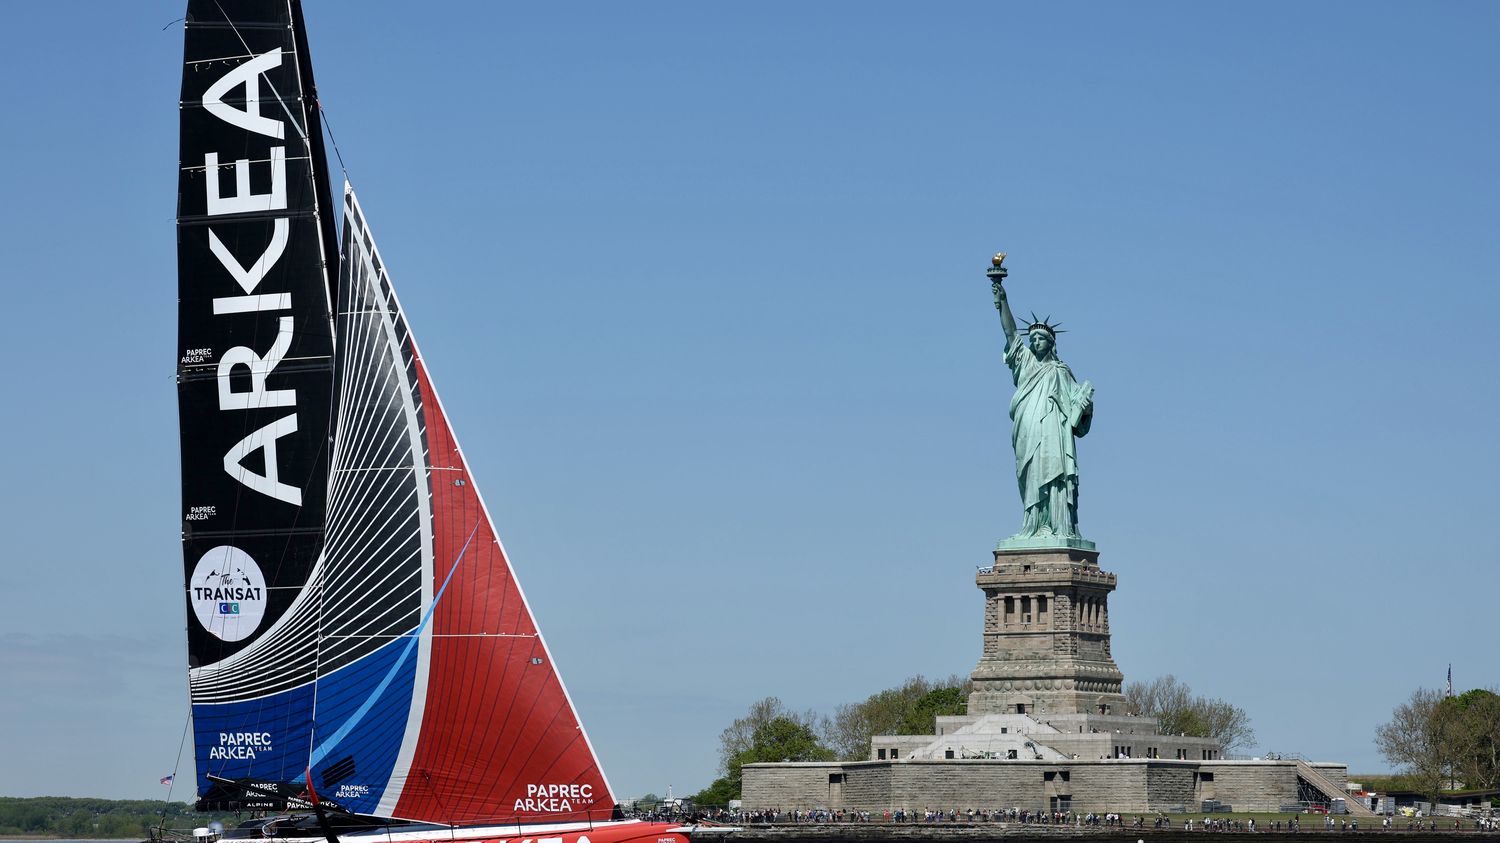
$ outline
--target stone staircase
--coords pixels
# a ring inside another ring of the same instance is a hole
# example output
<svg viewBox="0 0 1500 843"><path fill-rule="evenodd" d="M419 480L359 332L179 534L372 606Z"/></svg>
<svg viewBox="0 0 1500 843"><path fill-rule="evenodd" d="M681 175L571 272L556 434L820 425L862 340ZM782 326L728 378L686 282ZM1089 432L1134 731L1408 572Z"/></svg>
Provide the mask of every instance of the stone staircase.
<svg viewBox="0 0 1500 843"><path fill-rule="evenodd" d="M1297 775L1309 785L1331 800L1335 798L1343 799L1350 815L1357 817L1376 817L1375 812L1358 800L1350 796L1342 786L1325 776L1305 761L1298 759L1296 763Z"/></svg>
<svg viewBox="0 0 1500 843"><path fill-rule="evenodd" d="M945 759L948 751L954 752L954 758L963 759L989 758L1006 759L1009 751L1015 751L1017 760L1065 760L1067 755L1048 745L1049 739L1060 735L1059 730L1027 714L989 714L979 716L963 726L932 738L926 746L919 748L909 748L906 752L906 759Z"/></svg>

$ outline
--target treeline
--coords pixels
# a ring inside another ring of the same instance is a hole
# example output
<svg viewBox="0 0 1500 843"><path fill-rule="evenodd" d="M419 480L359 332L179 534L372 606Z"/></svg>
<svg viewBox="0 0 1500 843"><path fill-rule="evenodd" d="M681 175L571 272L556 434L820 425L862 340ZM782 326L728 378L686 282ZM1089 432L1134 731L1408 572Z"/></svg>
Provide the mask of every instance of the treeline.
<svg viewBox="0 0 1500 843"><path fill-rule="evenodd" d="M1442 791L1458 789L1490 790L1500 786L1500 693L1491 689L1473 689L1456 696L1432 689L1416 689L1407 702L1395 707L1391 721L1377 728L1376 743L1382 755L1415 785L1411 789L1428 795L1434 802Z"/></svg>
<svg viewBox="0 0 1500 843"><path fill-rule="evenodd" d="M1149 681L1126 683L1123 688L1129 713L1155 718L1158 732L1167 735L1175 734L1214 738L1226 754L1254 744L1255 737L1248 715L1244 710L1224 700L1194 694L1187 684L1170 674Z"/></svg>
<svg viewBox="0 0 1500 843"><path fill-rule="evenodd" d="M148 829L164 824L167 828L189 828L206 825L215 820L231 825L237 820L233 815L196 813L188 803L156 800L118 800L66 797L38 797L30 798L0 797L0 835L72 838L126 838L145 839Z"/></svg>
<svg viewBox="0 0 1500 843"><path fill-rule="evenodd" d="M752 762L862 760L868 754L871 737L880 734L917 734L932 731L935 716L965 714L969 682L957 675L934 683L918 675L896 687L877 692L861 702L837 706L832 718L812 710L797 713L787 709L778 698L768 697L754 703L746 715L735 720L720 736L721 776L690 799L698 806L722 806L741 796L742 766Z"/></svg>
<svg viewBox="0 0 1500 843"><path fill-rule="evenodd" d="M743 764L761 762L867 760L873 736L881 735L933 734L936 717L966 714L971 681L955 675L935 682L918 675L897 686L874 693L861 702L839 705L831 717L815 711L791 712L774 696L753 703L746 715L734 721L720 736L720 777L690 799L700 807L721 806L741 796ZM1131 713L1156 719L1159 732L1215 738L1226 751L1253 743L1254 734L1244 710L1222 700L1195 695L1187 685L1170 675L1147 682L1127 684L1123 690Z"/></svg>

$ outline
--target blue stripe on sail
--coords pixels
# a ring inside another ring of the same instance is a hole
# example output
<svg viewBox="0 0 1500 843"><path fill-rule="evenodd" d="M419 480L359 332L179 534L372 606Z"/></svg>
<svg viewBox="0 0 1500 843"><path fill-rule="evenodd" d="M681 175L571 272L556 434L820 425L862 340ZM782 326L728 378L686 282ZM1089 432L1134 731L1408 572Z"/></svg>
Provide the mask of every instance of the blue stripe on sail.
<svg viewBox="0 0 1500 843"><path fill-rule="evenodd" d="M215 704L196 704L192 706L196 766L199 795L207 792L210 774L226 778L251 778L264 781L286 781L304 772L306 755L312 742L313 686L309 684L255 700Z"/></svg>
<svg viewBox="0 0 1500 843"><path fill-rule="evenodd" d="M357 813L372 813L389 783L406 729L415 682L416 665L414 659L407 658L406 641L395 641L321 680L318 691L318 720L333 722L363 722L358 734L333 751L332 744L320 763L313 762L314 781L319 795L337 801L342 807ZM345 770L339 780L324 785L319 783L329 772L351 757L354 762L352 775ZM291 777L295 782L305 778L305 769Z"/></svg>
<svg viewBox="0 0 1500 843"><path fill-rule="evenodd" d="M385 676L331 736L321 742L311 753L309 767L318 767L376 707L389 688L403 672L414 679L415 664L411 657L436 608L479 528L477 522L416 629L399 648L399 657L386 669ZM327 712L323 707L324 694L330 690L337 695L356 695L358 690L369 685L364 681L380 671L378 656L397 650L395 643L320 681L319 702L319 719L336 723L344 711ZM379 801L380 792L384 791L394 764L394 752L398 750L412 694L411 683L407 683L402 703L405 707L398 721L402 728L397 731L390 764L384 767L385 774L380 787L371 786L368 796L349 797L345 807L356 812L370 812ZM358 769L370 747L361 740L358 747L346 749L351 754L358 750L359 756L356 760L358 778L368 781ZM305 770L290 780L301 784L305 779ZM344 680L343 674L355 671L353 681ZM342 802L336 793L324 795ZM386 705L396 703L395 698L384 701ZM368 799L373 799L367 808L363 807Z"/></svg>

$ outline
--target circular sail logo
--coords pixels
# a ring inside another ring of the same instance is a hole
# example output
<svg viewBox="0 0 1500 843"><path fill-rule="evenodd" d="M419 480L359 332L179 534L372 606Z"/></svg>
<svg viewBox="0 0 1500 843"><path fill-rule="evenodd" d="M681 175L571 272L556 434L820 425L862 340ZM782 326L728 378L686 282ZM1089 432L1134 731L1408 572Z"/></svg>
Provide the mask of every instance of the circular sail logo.
<svg viewBox="0 0 1500 843"><path fill-rule="evenodd" d="M198 621L209 632L224 641L233 642L242 640L252 635L260 625L265 613L267 591L261 569L248 554L236 547L224 545L212 548L201 557L194 570L189 585L191 603Z"/></svg>

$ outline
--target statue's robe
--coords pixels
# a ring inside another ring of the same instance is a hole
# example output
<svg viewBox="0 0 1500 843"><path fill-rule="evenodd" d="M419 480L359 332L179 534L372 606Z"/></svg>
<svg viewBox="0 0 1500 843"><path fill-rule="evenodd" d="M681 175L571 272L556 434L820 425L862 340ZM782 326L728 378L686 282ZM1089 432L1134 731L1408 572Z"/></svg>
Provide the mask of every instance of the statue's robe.
<svg viewBox="0 0 1500 843"><path fill-rule="evenodd" d="M1050 484L1062 484L1068 491L1069 521L1076 524L1078 470L1074 437L1086 435L1091 424L1092 403L1067 366L1053 355L1048 359L1038 359L1025 340L1025 335L1018 330L1006 345L1005 361L1011 370L1016 388L1010 404L1009 414L1012 420L1012 443L1015 455L1017 480L1024 506L1029 514L1043 503L1044 492ZM1041 527L1028 517L1028 527Z"/></svg>

